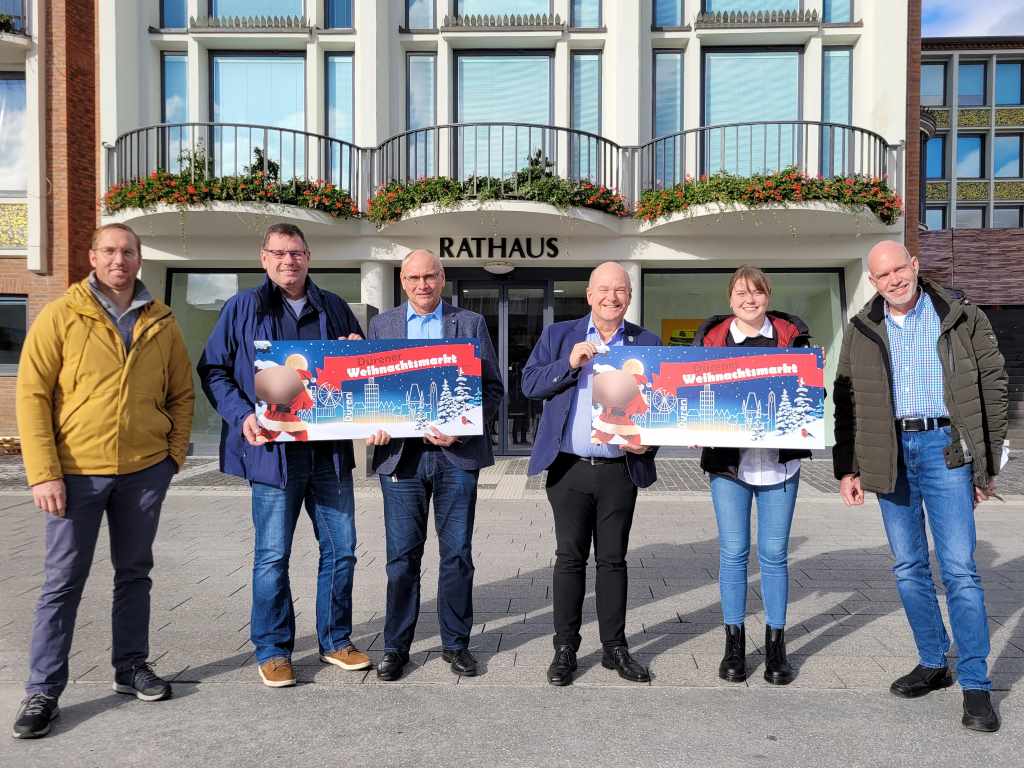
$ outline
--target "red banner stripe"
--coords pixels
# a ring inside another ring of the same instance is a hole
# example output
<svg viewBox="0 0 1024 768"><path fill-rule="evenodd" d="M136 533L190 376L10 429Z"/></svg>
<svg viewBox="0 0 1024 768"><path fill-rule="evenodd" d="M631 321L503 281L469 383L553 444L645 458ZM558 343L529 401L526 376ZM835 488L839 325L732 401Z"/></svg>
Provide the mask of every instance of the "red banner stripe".
<svg viewBox="0 0 1024 768"><path fill-rule="evenodd" d="M325 357L323 367L318 369L317 382L339 390L345 382L383 376L399 375L437 367L458 367L466 376L481 377L481 364L473 344L451 344L407 348L369 354L329 357Z"/></svg>
<svg viewBox="0 0 1024 768"><path fill-rule="evenodd" d="M653 387L673 394L683 387L701 387L707 384L715 385L733 383L780 376L790 376L800 378L808 387L823 387L823 370L819 367L816 354L772 354L736 357L690 363L662 362L659 371L653 374Z"/></svg>

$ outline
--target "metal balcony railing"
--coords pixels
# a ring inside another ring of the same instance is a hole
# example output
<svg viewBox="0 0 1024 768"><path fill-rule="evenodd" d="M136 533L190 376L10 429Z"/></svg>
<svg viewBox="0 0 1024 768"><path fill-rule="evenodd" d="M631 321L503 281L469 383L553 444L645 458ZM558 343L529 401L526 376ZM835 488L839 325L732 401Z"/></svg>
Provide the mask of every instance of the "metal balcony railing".
<svg viewBox="0 0 1024 768"><path fill-rule="evenodd" d="M669 188L691 177L726 172L745 177L795 167L808 175L827 177L861 175L884 179L897 194L902 194L903 145L890 145L877 133L848 125L807 121L770 121L701 127L661 137L640 146L621 146L600 135L562 127L523 123L460 123L419 128L399 133L375 147L361 147L342 140L298 130L231 123L160 124L125 133L107 152L107 186L145 177L159 169L204 178L242 176L259 170L284 183L292 179L326 180L349 192L362 210L375 188L393 181L408 182L423 178L448 177L471 183L473 193L500 180L515 187L525 179L543 173L617 190L631 207L645 190Z"/></svg>
<svg viewBox="0 0 1024 768"><path fill-rule="evenodd" d="M0 0L0 32L5 32L21 34L27 34L28 25L27 10L25 0Z"/></svg>

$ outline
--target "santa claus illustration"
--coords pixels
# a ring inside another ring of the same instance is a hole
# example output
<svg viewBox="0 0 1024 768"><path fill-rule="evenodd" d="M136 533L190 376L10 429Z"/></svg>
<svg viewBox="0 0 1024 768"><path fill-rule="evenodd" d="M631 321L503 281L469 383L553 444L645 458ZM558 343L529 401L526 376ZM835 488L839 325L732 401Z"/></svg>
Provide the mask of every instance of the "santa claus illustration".
<svg viewBox="0 0 1024 768"><path fill-rule="evenodd" d="M647 383L643 363L635 358L624 361L621 370L609 365L595 364L592 393L593 405L600 408L600 412L594 416L592 438L594 443L640 445L640 428L634 424L632 417L646 413L649 409L649 404L644 394L644 388Z"/></svg>
<svg viewBox="0 0 1024 768"><path fill-rule="evenodd" d="M255 375L255 391L257 398L267 404L266 411L259 417L260 431L257 439L261 442L275 441L283 433L287 433L296 441L308 441L308 425L298 416L298 412L312 408L315 402L307 390L307 383L313 380L312 374L307 370L308 364L303 355L293 354L287 357L283 365L275 365L258 370Z"/></svg>

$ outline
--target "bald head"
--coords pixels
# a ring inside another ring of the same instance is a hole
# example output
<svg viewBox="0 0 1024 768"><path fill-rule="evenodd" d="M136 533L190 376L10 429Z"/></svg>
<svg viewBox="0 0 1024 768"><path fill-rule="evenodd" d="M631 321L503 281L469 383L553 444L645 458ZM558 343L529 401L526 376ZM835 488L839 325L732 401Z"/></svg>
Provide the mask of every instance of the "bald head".
<svg viewBox="0 0 1024 768"><path fill-rule="evenodd" d="M443 264L438 256L428 249L416 249L409 252L402 261L402 272L404 273L407 265L412 261L428 260L429 263L439 272L443 272Z"/></svg>
<svg viewBox="0 0 1024 768"><path fill-rule="evenodd" d="M410 252L403 260L400 273L403 288L410 303L418 314L425 315L434 311L440 301L445 282L443 265L438 257L428 249L418 249Z"/></svg>
<svg viewBox="0 0 1024 768"><path fill-rule="evenodd" d="M875 245L868 254L868 264L869 280L889 306L891 311L902 314L912 309L918 299L918 260L910 254L903 244L892 240L886 240Z"/></svg>
<svg viewBox="0 0 1024 768"><path fill-rule="evenodd" d="M591 308L594 321L601 331L617 328L623 319L631 301L631 285L629 277L624 268L617 262L605 262L594 269L590 276L587 291L587 301Z"/></svg>

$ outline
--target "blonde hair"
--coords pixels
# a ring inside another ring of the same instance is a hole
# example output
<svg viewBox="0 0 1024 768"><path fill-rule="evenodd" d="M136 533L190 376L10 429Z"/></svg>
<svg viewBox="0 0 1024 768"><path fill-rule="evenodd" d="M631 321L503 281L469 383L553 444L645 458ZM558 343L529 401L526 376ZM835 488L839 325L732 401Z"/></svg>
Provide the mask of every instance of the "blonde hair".
<svg viewBox="0 0 1024 768"><path fill-rule="evenodd" d="M769 296L771 295L771 283L766 273L759 268L751 265L742 265L732 274L728 287L728 296L731 297L734 288L737 283L742 281L755 290L762 292Z"/></svg>
<svg viewBox="0 0 1024 768"><path fill-rule="evenodd" d="M124 232L131 235L135 242L137 255L141 256L141 248L142 250L141 240L137 233L128 225L121 223L108 223L95 228L91 240L90 248L94 251L97 247L100 236L103 232L110 230L116 230Z"/></svg>

